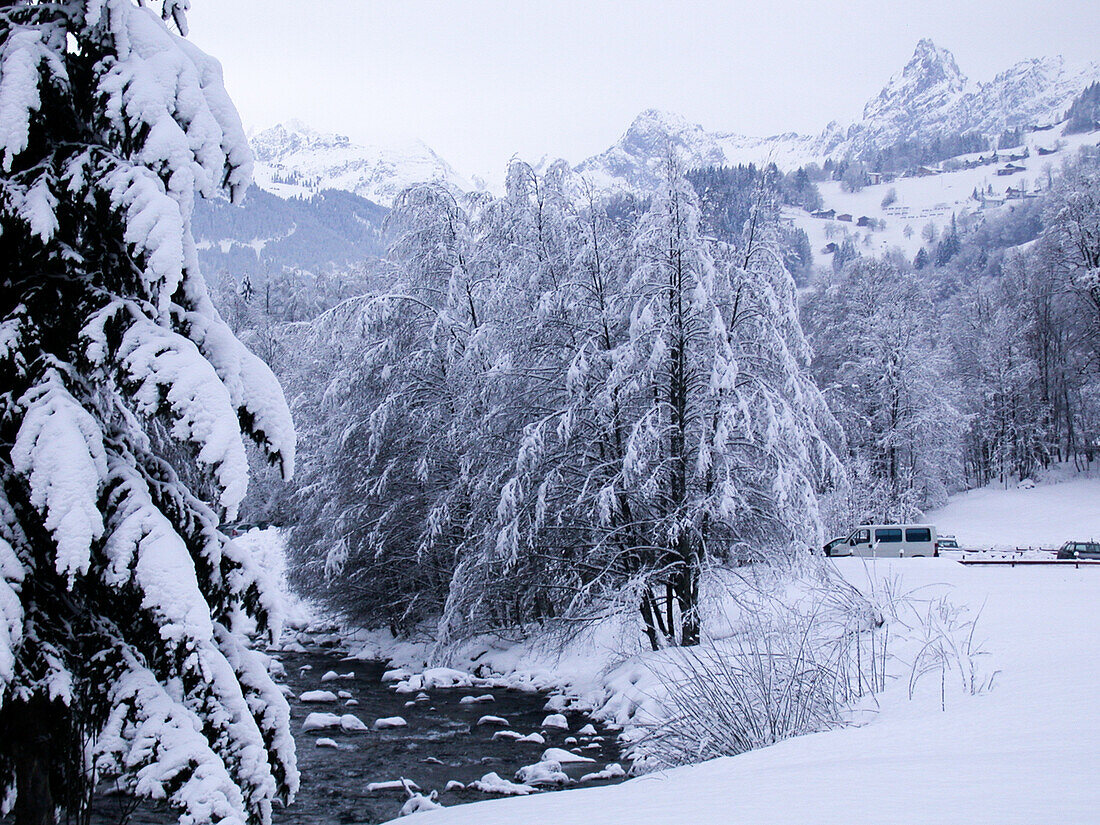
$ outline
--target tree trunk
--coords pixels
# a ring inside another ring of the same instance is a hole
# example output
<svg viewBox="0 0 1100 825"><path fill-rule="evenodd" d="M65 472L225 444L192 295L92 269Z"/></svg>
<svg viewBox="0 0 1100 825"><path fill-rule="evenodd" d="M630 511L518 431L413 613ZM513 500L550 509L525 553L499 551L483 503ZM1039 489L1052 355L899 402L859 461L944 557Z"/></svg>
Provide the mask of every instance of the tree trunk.
<svg viewBox="0 0 1100 825"><path fill-rule="evenodd" d="M679 644L683 646L699 645L701 633L698 605L699 567L697 554L686 537L681 537L682 564L678 565L675 575L675 590L680 611L680 633Z"/></svg>
<svg viewBox="0 0 1100 825"><path fill-rule="evenodd" d="M17 796L13 811L15 825L56 825L55 804L50 779L50 759L49 736L44 724L51 710L48 703L41 702L27 707L21 712L24 716L19 744L14 750Z"/></svg>
<svg viewBox="0 0 1100 825"><path fill-rule="evenodd" d="M647 587L641 602L640 608L644 623L645 631L653 651L658 651L660 647L658 632L655 623L656 618L653 609L652 598Z"/></svg>

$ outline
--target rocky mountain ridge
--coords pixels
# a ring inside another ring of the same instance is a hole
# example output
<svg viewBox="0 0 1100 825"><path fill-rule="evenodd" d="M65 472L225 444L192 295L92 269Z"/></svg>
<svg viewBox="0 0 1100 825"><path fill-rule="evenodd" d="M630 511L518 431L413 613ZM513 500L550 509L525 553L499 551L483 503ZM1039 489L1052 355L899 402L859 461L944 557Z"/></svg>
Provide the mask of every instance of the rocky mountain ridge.
<svg viewBox="0 0 1100 825"><path fill-rule="evenodd" d="M1090 82L1100 79L1100 65L1072 66L1061 57L1022 60L988 81L973 82L964 75L951 52L923 38L906 64L866 103L861 120L846 127L831 122L819 135L786 134L758 137L707 129L675 113L650 109L639 114L619 140L605 151L578 164L576 170L604 188L647 189L657 180L668 145L674 146L687 167L728 164L773 162L787 170L812 162L865 158L909 144L939 141L949 146L965 137L983 143L995 142L1005 130L1058 123L1073 100ZM294 121L261 131L251 139L256 158L256 184L280 197L311 196L326 189L343 189L388 207L402 189L413 183L435 181L467 191L488 186L479 177L470 182L428 146L417 140L359 145L340 135L322 133Z"/></svg>
<svg viewBox="0 0 1100 825"><path fill-rule="evenodd" d="M1100 65L1071 66L1061 57L1023 60L986 82L971 82L960 70L952 53L922 38L908 63L865 106L861 120L845 128L833 122L818 135L786 134L763 138L720 132L712 132L673 113L649 109L638 115L619 141L604 152L579 164L577 169L605 185L626 188L644 188L652 183L668 145L674 146L688 167L724 164L775 162L780 168L790 169L806 163L869 157L902 144L935 141L947 142L965 135L993 142L1006 130L1059 123L1071 102L1088 84L1100 78Z"/></svg>
<svg viewBox="0 0 1100 825"><path fill-rule="evenodd" d="M299 121L289 121L256 133L250 140L255 158L255 181L262 189L283 197L309 196L328 189L348 191L388 208L401 190L414 183L437 181L468 191L472 185L446 161L420 140L387 141L368 144L356 144L344 135L320 132Z"/></svg>

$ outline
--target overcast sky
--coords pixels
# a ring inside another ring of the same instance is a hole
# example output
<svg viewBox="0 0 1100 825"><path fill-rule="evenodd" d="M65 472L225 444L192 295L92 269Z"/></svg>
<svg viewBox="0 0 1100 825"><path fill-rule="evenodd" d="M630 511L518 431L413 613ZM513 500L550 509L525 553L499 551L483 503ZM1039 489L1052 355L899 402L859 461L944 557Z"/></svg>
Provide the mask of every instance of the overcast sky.
<svg viewBox="0 0 1100 825"><path fill-rule="evenodd" d="M832 118L846 123L858 117L864 103L908 60L918 39L925 36L953 52L962 71L973 80L985 80L1022 58L1061 54L1073 62L1100 61L1100 0L759 0L749 3L713 0L650 2L498 0L193 0L190 39L222 61L227 85L248 127L263 127L295 116L323 131L337 131L363 142L378 136L418 136L465 174L498 171L514 153L535 161L546 152L576 162L613 144L640 110L653 107L676 111L710 129L764 135L785 131L818 133Z"/></svg>

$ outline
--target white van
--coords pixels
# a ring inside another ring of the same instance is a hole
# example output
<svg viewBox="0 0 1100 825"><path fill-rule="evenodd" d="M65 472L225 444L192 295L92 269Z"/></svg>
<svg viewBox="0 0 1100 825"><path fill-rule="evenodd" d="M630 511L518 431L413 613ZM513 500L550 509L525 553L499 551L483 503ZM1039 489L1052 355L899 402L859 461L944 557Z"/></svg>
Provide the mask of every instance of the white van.
<svg viewBox="0 0 1100 825"><path fill-rule="evenodd" d="M936 556L936 530L932 524L885 524L880 525L863 525L855 529L849 536L836 538L826 544L824 550L826 556L854 556L888 558Z"/></svg>

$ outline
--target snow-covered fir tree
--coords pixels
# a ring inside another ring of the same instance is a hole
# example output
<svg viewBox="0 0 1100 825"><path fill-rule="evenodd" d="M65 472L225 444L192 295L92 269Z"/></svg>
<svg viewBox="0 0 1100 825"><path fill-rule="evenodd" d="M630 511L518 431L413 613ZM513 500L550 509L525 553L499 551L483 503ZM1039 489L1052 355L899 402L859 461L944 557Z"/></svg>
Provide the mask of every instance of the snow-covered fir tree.
<svg viewBox="0 0 1100 825"><path fill-rule="evenodd" d="M244 436L252 438L288 478L294 464L295 434L281 390L268 368L237 341L214 308L198 269L190 222L195 194L242 196L250 176L250 155L238 116L223 89L220 66L185 40L187 0L70 0L56 3L8 2L0 7L0 274L0 798L21 825L52 822L56 805L75 815L88 803L91 782L113 777L135 795L164 800L187 822L267 823L274 802L290 800L299 784L287 704L245 634L278 632L279 608L259 566L217 530L220 520L233 518L249 483Z"/></svg>

